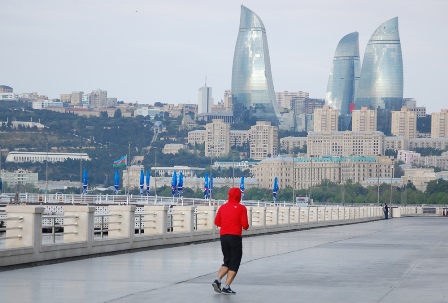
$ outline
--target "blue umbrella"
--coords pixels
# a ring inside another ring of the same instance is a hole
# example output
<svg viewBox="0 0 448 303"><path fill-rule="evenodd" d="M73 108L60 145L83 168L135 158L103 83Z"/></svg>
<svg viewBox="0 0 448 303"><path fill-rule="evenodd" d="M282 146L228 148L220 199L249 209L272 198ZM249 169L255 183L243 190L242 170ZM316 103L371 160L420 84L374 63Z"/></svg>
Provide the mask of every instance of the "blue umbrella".
<svg viewBox="0 0 448 303"><path fill-rule="evenodd" d="M208 197L209 192L208 173L205 173L204 184L204 199L207 199Z"/></svg>
<svg viewBox="0 0 448 303"><path fill-rule="evenodd" d="M181 171L179 174L179 178L177 186L179 198L182 194L183 184L183 175Z"/></svg>
<svg viewBox="0 0 448 303"><path fill-rule="evenodd" d="M144 181L144 171L142 168L140 175L140 195L143 195Z"/></svg>
<svg viewBox="0 0 448 303"><path fill-rule="evenodd" d="M82 181L83 192L81 193L86 194L87 194L88 180L88 178L87 169L84 169Z"/></svg>
<svg viewBox="0 0 448 303"><path fill-rule="evenodd" d="M148 169L146 177L146 194L149 195L150 191L150 172Z"/></svg>
<svg viewBox="0 0 448 303"><path fill-rule="evenodd" d="M274 180L273 194L273 198L274 202L276 201L277 191L279 190L278 183L278 179L276 176Z"/></svg>
<svg viewBox="0 0 448 303"><path fill-rule="evenodd" d="M172 195L174 198L175 194L177 185L177 175L175 171L174 171L172 179Z"/></svg>
<svg viewBox="0 0 448 303"><path fill-rule="evenodd" d="M119 186L120 180L119 172L120 171L116 170L114 178L114 182L115 194L117 195L119 190Z"/></svg>
<svg viewBox="0 0 448 303"><path fill-rule="evenodd" d="M244 182L244 174L241 178L240 184L240 188L242 195L243 197L244 195L244 189L245 191Z"/></svg>

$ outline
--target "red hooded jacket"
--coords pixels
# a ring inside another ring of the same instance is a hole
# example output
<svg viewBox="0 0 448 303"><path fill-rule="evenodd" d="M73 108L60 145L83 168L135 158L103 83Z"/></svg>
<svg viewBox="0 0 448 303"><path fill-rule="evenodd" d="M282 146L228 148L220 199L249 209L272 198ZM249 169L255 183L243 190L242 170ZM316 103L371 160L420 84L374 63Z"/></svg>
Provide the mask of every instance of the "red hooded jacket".
<svg viewBox="0 0 448 303"><path fill-rule="evenodd" d="M240 203L241 197L241 190L238 188L231 188L228 193L228 201L223 205L219 208L214 222L216 226L221 227L220 231L220 235L235 235L242 236L242 229L247 230L249 227L246 207Z"/></svg>

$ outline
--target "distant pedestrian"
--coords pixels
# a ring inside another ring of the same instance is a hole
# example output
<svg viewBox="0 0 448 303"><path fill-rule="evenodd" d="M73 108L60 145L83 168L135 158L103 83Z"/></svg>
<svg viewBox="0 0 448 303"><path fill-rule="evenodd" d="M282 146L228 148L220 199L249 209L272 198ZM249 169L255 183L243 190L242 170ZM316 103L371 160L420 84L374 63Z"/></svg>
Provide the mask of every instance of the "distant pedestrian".
<svg viewBox="0 0 448 303"><path fill-rule="evenodd" d="M231 188L228 193L228 201L219 208L214 222L216 226L220 227L220 234L221 248L223 255L223 263L218 272L217 277L212 284L213 287L216 292L224 294L237 294L230 287L238 271L241 261L243 252L242 241L242 229L247 230L249 226L246 207L240 203L241 197L241 190L238 188ZM221 290L221 279L227 274L225 285Z"/></svg>
<svg viewBox="0 0 448 303"><path fill-rule="evenodd" d="M388 219L388 215L389 209L388 205L385 203L384 207L384 211L385 219Z"/></svg>

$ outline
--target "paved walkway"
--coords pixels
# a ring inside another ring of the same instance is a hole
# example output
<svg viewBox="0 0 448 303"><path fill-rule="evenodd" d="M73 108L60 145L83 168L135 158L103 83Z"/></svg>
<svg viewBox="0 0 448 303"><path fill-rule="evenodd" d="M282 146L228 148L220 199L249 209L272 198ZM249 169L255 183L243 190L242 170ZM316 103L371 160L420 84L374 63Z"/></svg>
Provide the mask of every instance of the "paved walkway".
<svg viewBox="0 0 448 303"><path fill-rule="evenodd" d="M4 272L0 272L0 302L121 302L208 302L357 302L426 302L448 302L448 218L399 218L366 223L247 238L243 239L244 250L243 263L232 287L237 293L236 297L216 294L211 285L221 261L219 242L215 242L96 258Z"/></svg>

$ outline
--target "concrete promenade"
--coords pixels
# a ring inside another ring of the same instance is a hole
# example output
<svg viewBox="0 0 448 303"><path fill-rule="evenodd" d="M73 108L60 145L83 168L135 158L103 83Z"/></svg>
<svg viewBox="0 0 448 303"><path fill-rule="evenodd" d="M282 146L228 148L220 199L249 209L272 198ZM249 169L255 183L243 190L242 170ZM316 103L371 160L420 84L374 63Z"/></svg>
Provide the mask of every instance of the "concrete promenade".
<svg viewBox="0 0 448 303"><path fill-rule="evenodd" d="M148 302L283 302L395 302L448 302L448 217L409 217L363 223L243 238L244 252L242 265L232 288L237 292L236 296L219 295L213 291L211 284L221 263L220 242L214 242L94 258L43 266L0 272L0 302Z"/></svg>

